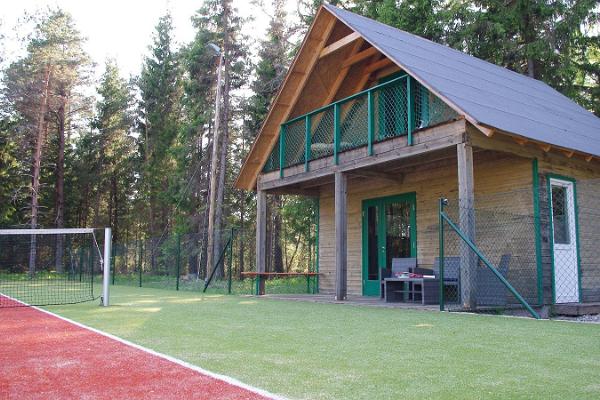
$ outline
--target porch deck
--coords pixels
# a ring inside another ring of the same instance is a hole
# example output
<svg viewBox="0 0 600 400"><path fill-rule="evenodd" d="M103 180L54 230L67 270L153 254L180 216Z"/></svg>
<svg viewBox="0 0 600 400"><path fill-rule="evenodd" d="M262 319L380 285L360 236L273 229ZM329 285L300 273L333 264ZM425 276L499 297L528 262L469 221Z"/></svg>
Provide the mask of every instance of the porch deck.
<svg viewBox="0 0 600 400"><path fill-rule="evenodd" d="M262 296L270 299L294 301L299 301L329 304L340 304L358 306L365 306L389 308L412 309L416 310L439 311L439 305L423 305L419 303L391 302L386 302L381 298L373 296L365 296L349 295L345 301L337 301L333 295L321 294L267 294Z"/></svg>

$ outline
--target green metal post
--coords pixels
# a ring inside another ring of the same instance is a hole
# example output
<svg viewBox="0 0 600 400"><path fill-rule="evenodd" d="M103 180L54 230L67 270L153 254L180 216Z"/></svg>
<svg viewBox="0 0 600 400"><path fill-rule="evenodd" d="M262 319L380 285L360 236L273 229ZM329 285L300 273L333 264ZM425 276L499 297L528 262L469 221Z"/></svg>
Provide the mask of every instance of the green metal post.
<svg viewBox="0 0 600 400"><path fill-rule="evenodd" d="M339 103L335 103L334 106L334 162L337 166L339 162L339 156L338 154L340 150L340 108Z"/></svg>
<svg viewBox="0 0 600 400"><path fill-rule="evenodd" d="M541 224L540 211L540 198L538 166L538 162L537 158L534 158L532 163L533 195L534 222L535 236L536 267L537 271L537 280L538 302L539 306L543 305L543 275L542 252Z"/></svg>
<svg viewBox="0 0 600 400"><path fill-rule="evenodd" d="M305 172L308 172L309 168L309 163L311 156L311 115L307 114L305 118Z"/></svg>
<svg viewBox="0 0 600 400"><path fill-rule="evenodd" d="M373 146L375 129L374 128L374 104L373 91L368 91L367 95L368 107L368 154L369 156L373 155Z"/></svg>
<svg viewBox="0 0 600 400"><path fill-rule="evenodd" d="M232 294L232 277L233 255L233 251L234 233L234 229L232 228L230 233L229 250L228 274L228 294Z"/></svg>
<svg viewBox="0 0 600 400"><path fill-rule="evenodd" d="M407 76L406 82L407 104L407 135L408 145L411 146L413 145L413 139L412 135L414 126L413 97L411 91L411 77Z"/></svg>
<svg viewBox="0 0 600 400"><path fill-rule="evenodd" d="M144 248L143 241L140 241L140 250L139 248L140 253L139 272L139 287L142 287L142 273L143 269L144 253Z"/></svg>
<svg viewBox="0 0 600 400"><path fill-rule="evenodd" d="M179 290L180 276L181 254L181 235L177 233L177 243L176 264L176 288L177 292Z"/></svg>
<svg viewBox="0 0 600 400"><path fill-rule="evenodd" d="M82 244L80 244L79 255L79 281L82 282L82 275L84 259L84 248Z"/></svg>
<svg viewBox="0 0 600 400"><path fill-rule="evenodd" d="M280 178L284 178L283 168L284 170L285 156L285 139L286 125L281 125L280 132L280 139L279 143L280 149L279 148L280 154L279 153L280 158L279 162L280 166Z"/></svg>
<svg viewBox="0 0 600 400"><path fill-rule="evenodd" d="M444 311L445 305L445 299L444 276L444 221L442 216L444 211L444 207L447 201L446 199L440 197L439 202L439 295L440 311Z"/></svg>

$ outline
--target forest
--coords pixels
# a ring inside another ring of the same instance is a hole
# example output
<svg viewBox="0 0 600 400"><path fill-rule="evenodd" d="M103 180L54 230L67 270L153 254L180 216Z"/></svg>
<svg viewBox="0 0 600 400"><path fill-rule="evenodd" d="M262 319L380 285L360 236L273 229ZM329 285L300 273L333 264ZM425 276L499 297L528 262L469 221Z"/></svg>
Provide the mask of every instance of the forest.
<svg viewBox="0 0 600 400"><path fill-rule="evenodd" d="M168 11L157 21L139 76L124 78L116 60L110 59L97 66L84 49L85 40L76 21L66 9L52 8L29 16L33 29L22 44L23 57L6 60L0 24L0 142L0 228L112 227L114 245L145 242L150 250L152 266L159 247L173 245L175 237L187 237L186 272L202 277L209 273L230 237L234 233L235 273L254 269L255 193L237 190L232 185L276 93L321 1L299 0L296 15L287 15L286 0L268 0L269 27L255 50L243 28L253 16L240 14L233 0L203 0L190 20L196 32L192 41L176 47L173 38L173 21ZM545 82L600 117L600 7L597 0L478 0L340 0L331 3ZM270 195L267 231L267 272L309 271L315 264L318 205L310 197ZM99 80L92 78L99 68L102 74Z"/></svg>

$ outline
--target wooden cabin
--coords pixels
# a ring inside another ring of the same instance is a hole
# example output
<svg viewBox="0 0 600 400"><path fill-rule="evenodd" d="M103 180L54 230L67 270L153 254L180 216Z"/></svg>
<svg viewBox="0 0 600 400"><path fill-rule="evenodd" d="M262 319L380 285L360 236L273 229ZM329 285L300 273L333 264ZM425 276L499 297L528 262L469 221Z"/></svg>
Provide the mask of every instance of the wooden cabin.
<svg viewBox="0 0 600 400"><path fill-rule="evenodd" d="M498 240L498 228L485 233L472 222L478 210L498 211L528 219L527 229L505 230L503 240L517 243L526 250L513 256L512 271L519 271L520 287L532 289L531 301L537 304L600 301L600 252L596 248L600 233L600 118L541 82L375 21L329 5L321 6L292 64L237 179L237 188L257 191L257 272L265 271L266 195L289 194L312 196L319 199L318 267L320 293L331 294L341 301L349 294L380 296L382 272L394 258L416 257L419 266L432 267L439 253L439 198L448 198L450 205L473 211L459 217L459 226L477 243Z"/></svg>

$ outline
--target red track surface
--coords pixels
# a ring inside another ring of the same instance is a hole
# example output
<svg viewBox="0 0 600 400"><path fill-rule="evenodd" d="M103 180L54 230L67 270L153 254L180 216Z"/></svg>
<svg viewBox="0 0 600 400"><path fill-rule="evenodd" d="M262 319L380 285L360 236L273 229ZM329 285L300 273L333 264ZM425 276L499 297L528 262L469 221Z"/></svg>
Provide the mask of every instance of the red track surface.
<svg viewBox="0 0 600 400"><path fill-rule="evenodd" d="M11 399L187 399L267 399L258 394L177 364L29 307L0 309L0 400Z"/></svg>

